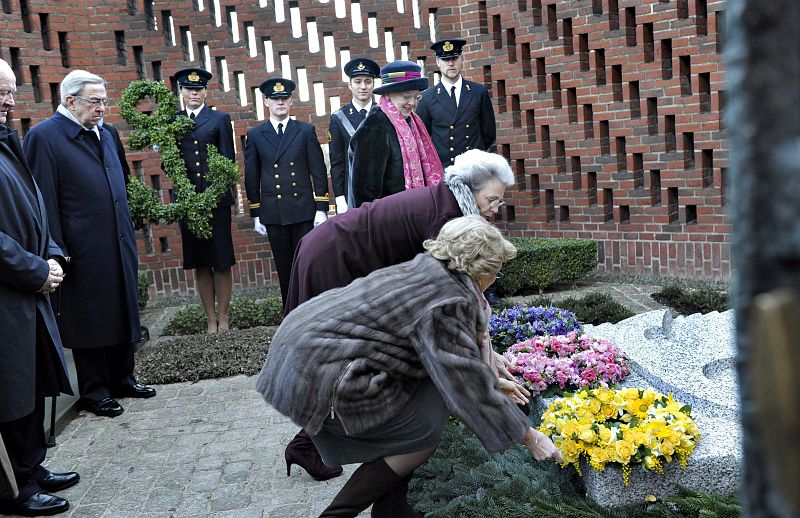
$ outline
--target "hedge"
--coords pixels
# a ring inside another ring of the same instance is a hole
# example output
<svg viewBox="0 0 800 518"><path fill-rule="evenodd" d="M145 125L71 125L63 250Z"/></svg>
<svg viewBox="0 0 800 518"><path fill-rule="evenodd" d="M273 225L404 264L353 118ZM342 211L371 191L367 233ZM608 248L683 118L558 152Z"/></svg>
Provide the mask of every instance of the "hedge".
<svg viewBox="0 0 800 518"><path fill-rule="evenodd" d="M560 283L573 283L593 270L597 263L597 243L593 240L561 238L546 239L538 238L511 238L510 240L518 249L517 257L504 265L497 284L499 290L503 296L512 296L524 288L535 287L542 293L547 287Z"/></svg>
<svg viewBox="0 0 800 518"><path fill-rule="evenodd" d="M231 302L229 313L231 329L244 329L261 326L272 326L279 325L282 319L283 306L280 297L273 296L262 300L247 298L236 299ZM203 307L198 304L191 304L177 311L165 328L162 334L169 336L201 334L206 332L207 324L207 318Z"/></svg>

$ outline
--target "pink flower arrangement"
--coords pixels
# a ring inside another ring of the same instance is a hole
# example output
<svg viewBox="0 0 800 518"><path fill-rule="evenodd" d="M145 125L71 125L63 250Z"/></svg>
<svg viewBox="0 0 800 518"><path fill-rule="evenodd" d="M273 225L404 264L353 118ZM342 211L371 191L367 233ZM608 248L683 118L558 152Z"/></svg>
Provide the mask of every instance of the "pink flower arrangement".
<svg viewBox="0 0 800 518"><path fill-rule="evenodd" d="M503 355L513 364L509 371L520 378L522 383L535 394L550 393L556 394L568 389L607 387L621 383L628 375L629 369L623 352L606 339L580 335L575 330L564 335L539 336L514 344Z"/></svg>

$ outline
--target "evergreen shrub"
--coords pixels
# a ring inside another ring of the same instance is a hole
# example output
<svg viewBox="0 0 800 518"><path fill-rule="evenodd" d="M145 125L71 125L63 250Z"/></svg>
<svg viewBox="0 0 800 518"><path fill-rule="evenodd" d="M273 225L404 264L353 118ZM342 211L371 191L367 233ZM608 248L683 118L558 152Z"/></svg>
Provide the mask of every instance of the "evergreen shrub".
<svg viewBox="0 0 800 518"><path fill-rule="evenodd" d="M265 299L242 298L233 300L229 312L231 329L246 329L254 327L279 325L282 319L283 309L280 297L271 296ZM191 304L177 311L165 328L162 334L167 336L190 335L205 333L207 326L207 319L203 307L198 304Z"/></svg>
<svg viewBox="0 0 800 518"><path fill-rule="evenodd" d="M541 293L549 286L560 283L573 283L593 270L597 263L597 243L593 240L561 238L548 239L536 238L511 238L510 241L517 247L518 255L503 266L502 275L498 278L497 287L502 295L510 296L525 288L534 287Z"/></svg>

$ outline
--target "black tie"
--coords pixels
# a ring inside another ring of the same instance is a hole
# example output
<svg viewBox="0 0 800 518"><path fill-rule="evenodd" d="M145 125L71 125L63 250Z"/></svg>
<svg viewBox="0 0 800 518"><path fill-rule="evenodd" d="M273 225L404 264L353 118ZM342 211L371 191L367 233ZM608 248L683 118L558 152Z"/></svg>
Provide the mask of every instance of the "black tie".
<svg viewBox="0 0 800 518"><path fill-rule="evenodd" d="M453 86L451 88L450 95L453 105L453 106L457 108L456 88L457 87Z"/></svg>
<svg viewBox="0 0 800 518"><path fill-rule="evenodd" d="M359 112L362 118L365 118L367 113L366 109L362 108Z"/></svg>
<svg viewBox="0 0 800 518"><path fill-rule="evenodd" d="M279 123L278 126L278 134L279 138L282 138L284 133L283 128L283 123Z"/></svg>
<svg viewBox="0 0 800 518"><path fill-rule="evenodd" d="M190 114L190 119L194 121L195 119L195 114L196 113L192 112Z"/></svg>

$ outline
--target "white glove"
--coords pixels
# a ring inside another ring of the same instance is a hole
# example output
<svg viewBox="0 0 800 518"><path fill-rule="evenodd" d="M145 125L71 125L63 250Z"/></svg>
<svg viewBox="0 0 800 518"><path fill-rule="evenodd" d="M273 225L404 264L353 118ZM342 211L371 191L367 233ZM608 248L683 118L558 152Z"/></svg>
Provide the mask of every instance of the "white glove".
<svg viewBox="0 0 800 518"><path fill-rule="evenodd" d="M338 196L335 198L336 208L337 214L342 214L344 213L348 210L348 206L346 200L344 196Z"/></svg>
<svg viewBox="0 0 800 518"><path fill-rule="evenodd" d="M327 215L325 212L321 211L317 211L314 220L314 227L318 226L319 224L324 223L327 219Z"/></svg>
<svg viewBox="0 0 800 518"><path fill-rule="evenodd" d="M254 217L254 230L260 234L260 235L265 236L267 235L267 230L265 226L260 222L260 217Z"/></svg>

